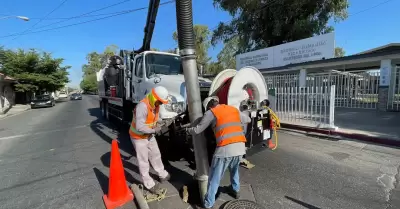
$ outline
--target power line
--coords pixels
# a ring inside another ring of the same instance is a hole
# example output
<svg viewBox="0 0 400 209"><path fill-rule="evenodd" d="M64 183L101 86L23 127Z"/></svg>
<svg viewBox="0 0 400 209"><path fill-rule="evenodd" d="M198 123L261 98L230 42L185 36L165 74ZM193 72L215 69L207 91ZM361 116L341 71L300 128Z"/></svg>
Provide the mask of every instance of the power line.
<svg viewBox="0 0 400 209"><path fill-rule="evenodd" d="M101 20L111 18L113 17L131 13L146 9L149 7L141 7L143 8L139 8L130 10L116 14L107 16L105 17L94 19L86 21L68 25L66 25L58 27L46 29L37 31L33 31L28 33L22 34L13 35L1 36L0 38L5 38L14 36L18 36L32 34L43 32L60 29L74 26L84 24ZM166 2L160 3L160 6L173 3L176 0L172 0Z"/></svg>
<svg viewBox="0 0 400 209"><path fill-rule="evenodd" d="M260 12L272 5L276 3L278 3L279 0L269 0L271 1L267 1L266 4L265 4L259 8L254 11L253 14L259 13ZM220 22L219 21L218 25L208 30L211 31L212 31L218 28L218 27L221 23L224 24L230 23L234 20L228 20L230 21ZM177 47L176 46L177 43L174 43L173 46L173 47Z"/></svg>
<svg viewBox="0 0 400 209"><path fill-rule="evenodd" d="M26 30L21 33L21 35L25 34L25 33L30 31L37 25L42 22L42 20L46 18L50 15L57 10L67 2L69 0L64 0L50 12L43 18L41 19L36 23ZM14 38L10 41L12 41L18 38L18 36Z"/></svg>
<svg viewBox="0 0 400 209"><path fill-rule="evenodd" d="M130 1L132 0L126 0L121 2L120 2L103 7L99 9L93 10L89 12L84 13L80 15L71 17L64 20L59 21L57 22L42 26L36 29L38 29L43 28L54 25L56 24L65 22L70 20L84 17L89 14L93 13L110 8Z"/></svg>
<svg viewBox="0 0 400 209"><path fill-rule="evenodd" d="M102 16L111 15L121 13L128 11L131 11L129 10L123 10L121 11L112 12L106 13L97 14L89 15L85 15L81 17L76 16L74 17L62 17L48 18L45 20L64 20L77 19L93 17ZM29 18L32 19L42 19L40 18Z"/></svg>
<svg viewBox="0 0 400 209"><path fill-rule="evenodd" d="M394 0L388 0L386 1L385 1L373 6L357 12L353 14L350 14L349 17L352 16L365 12L372 9L376 8L392 1Z"/></svg>

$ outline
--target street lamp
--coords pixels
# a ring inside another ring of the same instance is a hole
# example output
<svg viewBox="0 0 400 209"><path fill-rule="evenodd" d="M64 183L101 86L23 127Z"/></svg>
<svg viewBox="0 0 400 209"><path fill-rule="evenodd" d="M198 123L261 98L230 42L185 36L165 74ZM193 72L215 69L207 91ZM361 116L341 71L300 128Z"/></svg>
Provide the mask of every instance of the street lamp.
<svg viewBox="0 0 400 209"><path fill-rule="evenodd" d="M25 21L29 21L29 18L25 16L3 16L5 17L0 17L0 20L5 19L13 18L17 18Z"/></svg>

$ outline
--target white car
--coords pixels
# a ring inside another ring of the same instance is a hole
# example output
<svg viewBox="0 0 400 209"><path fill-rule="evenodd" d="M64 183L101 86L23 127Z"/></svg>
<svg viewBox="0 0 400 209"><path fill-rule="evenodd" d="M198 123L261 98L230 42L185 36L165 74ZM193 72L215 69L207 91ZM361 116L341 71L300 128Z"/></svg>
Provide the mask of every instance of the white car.
<svg viewBox="0 0 400 209"><path fill-rule="evenodd" d="M68 94L65 92L61 92L58 96L58 98L63 99L64 98L68 98Z"/></svg>

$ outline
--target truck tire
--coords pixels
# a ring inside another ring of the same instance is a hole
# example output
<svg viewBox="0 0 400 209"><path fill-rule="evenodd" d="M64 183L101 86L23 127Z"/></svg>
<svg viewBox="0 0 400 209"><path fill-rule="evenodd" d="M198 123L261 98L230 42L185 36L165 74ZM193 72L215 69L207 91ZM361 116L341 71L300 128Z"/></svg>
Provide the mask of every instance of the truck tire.
<svg viewBox="0 0 400 209"><path fill-rule="evenodd" d="M107 117L108 113L108 109L106 108L108 108L107 103L106 101L102 101L100 102L100 106L101 114L102 118L107 119L108 119Z"/></svg>
<svg viewBox="0 0 400 209"><path fill-rule="evenodd" d="M109 115L108 104L105 100L105 102L103 102L103 112L102 110L103 117L104 119L109 120Z"/></svg>

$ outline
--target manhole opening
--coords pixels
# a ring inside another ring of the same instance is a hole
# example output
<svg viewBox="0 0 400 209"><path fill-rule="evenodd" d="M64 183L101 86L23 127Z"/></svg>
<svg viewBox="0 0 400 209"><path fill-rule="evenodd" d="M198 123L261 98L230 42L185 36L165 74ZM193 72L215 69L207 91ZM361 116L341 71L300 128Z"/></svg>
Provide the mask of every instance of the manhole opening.
<svg viewBox="0 0 400 209"><path fill-rule="evenodd" d="M257 209L265 209L264 207L255 202L248 200L232 200L225 205L223 209Z"/></svg>

